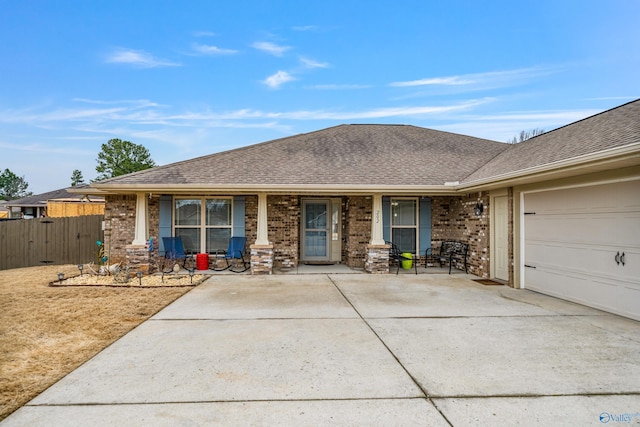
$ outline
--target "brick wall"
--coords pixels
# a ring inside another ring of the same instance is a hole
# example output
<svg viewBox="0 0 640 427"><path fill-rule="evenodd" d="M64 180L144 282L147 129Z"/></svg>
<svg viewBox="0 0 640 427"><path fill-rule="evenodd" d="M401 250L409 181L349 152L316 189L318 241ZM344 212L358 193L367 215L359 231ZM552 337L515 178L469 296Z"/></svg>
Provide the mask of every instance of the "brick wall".
<svg viewBox="0 0 640 427"><path fill-rule="evenodd" d="M274 247L273 252L274 256L273 269L298 267L299 239L300 203L299 196L281 195L269 195L267 199L268 225L268 240L272 242Z"/></svg>
<svg viewBox="0 0 640 427"><path fill-rule="evenodd" d="M148 231L147 236L154 238L154 247L153 251L150 255L149 263L153 266L158 255L158 249L159 223L160 201L159 197L153 197L148 200L147 214L148 212L148 222L147 220ZM153 268L150 270L153 272Z"/></svg>
<svg viewBox="0 0 640 427"><path fill-rule="evenodd" d="M109 263L125 262L126 257L126 246L131 244L134 238L135 229L136 199L136 195L107 195L105 199L105 231L104 229L105 251L109 257Z"/></svg>
<svg viewBox="0 0 640 427"><path fill-rule="evenodd" d="M245 196L245 234L247 241L247 253L249 253L249 246L255 242L257 238L258 199L258 196Z"/></svg>
<svg viewBox="0 0 640 427"><path fill-rule="evenodd" d="M343 206L344 214L343 238L345 243L343 247L343 260L346 260L347 265L352 268L364 268L367 255L367 246L371 239L372 203L371 197L357 196L352 196L347 198L346 202Z"/></svg>
<svg viewBox="0 0 640 427"><path fill-rule="evenodd" d="M481 193L472 193L467 196L433 197L432 202L432 248L439 249L442 240L458 240L469 244L468 271L472 274L486 278L490 277L489 260L489 195L486 191ZM482 201L484 208L482 215L478 218L474 213L474 208L478 200Z"/></svg>
<svg viewBox="0 0 640 427"><path fill-rule="evenodd" d="M104 236L105 250L109 256L109 263L113 264L126 261L127 253L126 248L132 243L135 236L136 195L108 195L105 199L105 227ZM148 200L148 235L158 239L159 229L159 198L154 197ZM157 241L154 247L154 251L151 255L152 261L157 255Z"/></svg>

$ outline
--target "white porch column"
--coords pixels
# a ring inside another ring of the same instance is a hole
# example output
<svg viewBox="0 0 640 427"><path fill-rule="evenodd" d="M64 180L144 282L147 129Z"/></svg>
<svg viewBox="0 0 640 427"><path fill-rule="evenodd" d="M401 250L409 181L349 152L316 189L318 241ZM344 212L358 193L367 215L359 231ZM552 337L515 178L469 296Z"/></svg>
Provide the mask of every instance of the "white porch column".
<svg viewBox="0 0 640 427"><path fill-rule="evenodd" d="M371 237L370 245L384 245L385 243L383 235L382 202L382 194L374 194L372 198L373 202L372 210Z"/></svg>
<svg viewBox="0 0 640 427"><path fill-rule="evenodd" d="M147 199L145 193L136 193L137 198L136 205L135 230L134 239L131 245L137 245L144 246L147 241Z"/></svg>
<svg viewBox="0 0 640 427"><path fill-rule="evenodd" d="M261 193L258 196L258 204L257 227L257 238L255 242L256 245L269 245L268 234L268 227L267 204L267 194Z"/></svg>

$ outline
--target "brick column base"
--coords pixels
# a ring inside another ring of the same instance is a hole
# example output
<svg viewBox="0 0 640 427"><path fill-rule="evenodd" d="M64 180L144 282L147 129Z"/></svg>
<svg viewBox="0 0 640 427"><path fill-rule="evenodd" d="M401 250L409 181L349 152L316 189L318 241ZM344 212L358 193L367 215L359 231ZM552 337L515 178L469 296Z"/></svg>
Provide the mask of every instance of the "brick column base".
<svg viewBox="0 0 640 427"><path fill-rule="evenodd" d="M251 257L251 274L256 275L266 274L268 275L272 274L274 256L273 245L250 245Z"/></svg>
<svg viewBox="0 0 640 427"><path fill-rule="evenodd" d="M389 274L389 245L367 245L366 247L365 272L373 274Z"/></svg>
<svg viewBox="0 0 640 427"><path fill-rule="evenodd" d="M148 248L144 245L129 245L125 247L126 256L126 260L127 264L132 272L136 272L140 271L146 274L150 274L153 272L150 261L150 253Z"/></svg>

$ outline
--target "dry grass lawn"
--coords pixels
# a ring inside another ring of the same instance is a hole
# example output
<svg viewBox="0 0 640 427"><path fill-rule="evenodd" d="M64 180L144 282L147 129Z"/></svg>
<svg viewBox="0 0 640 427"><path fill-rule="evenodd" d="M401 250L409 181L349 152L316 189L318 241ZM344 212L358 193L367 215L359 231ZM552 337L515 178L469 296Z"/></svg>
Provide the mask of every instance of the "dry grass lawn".
<svg viewBox="0 0 640 427"><path fill-rule="evenodd" d="M44 266L0 271L0 421L45 389L174 300L189 291L191 287L138 288L134 287L49 287L48 283L57 279L57 272L64 272L67 276L76 275L78 271L75 265L63 266Z"/></svg>

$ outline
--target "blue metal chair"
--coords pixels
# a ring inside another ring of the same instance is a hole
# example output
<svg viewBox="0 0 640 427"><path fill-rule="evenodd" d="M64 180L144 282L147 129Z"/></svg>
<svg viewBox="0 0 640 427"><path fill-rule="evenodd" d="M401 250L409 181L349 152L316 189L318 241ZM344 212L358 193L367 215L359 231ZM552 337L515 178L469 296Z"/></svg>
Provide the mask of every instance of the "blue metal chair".
<svg viewBox="0 0 640 427"><path fill-rule="evenodd" d="M163 237L163 244L165 252L164 258L170 262L164 263L166 267L162 269L165 273L170 271L164 271L166 269L173 269L173 267L176 263L179 265L181 264L183 268L187 268L186 263L189 257L191 262L192 260L192 255L186 255L183 244L181 237ZM193 265L193 262L189 263Z"/></svg>
<svg viewBox="0 0 640 427"><path fill-rule="evenodd" d="M226 252L222 251L215 255L218 260L224 259L226 264L225 268L218 268L216 263L213 271L221 271L229 269L231 272L240 273L246 271L250 268L250 263L245 258L245 251L246 237L241 237L231 237L228 248Z"/></svg>

